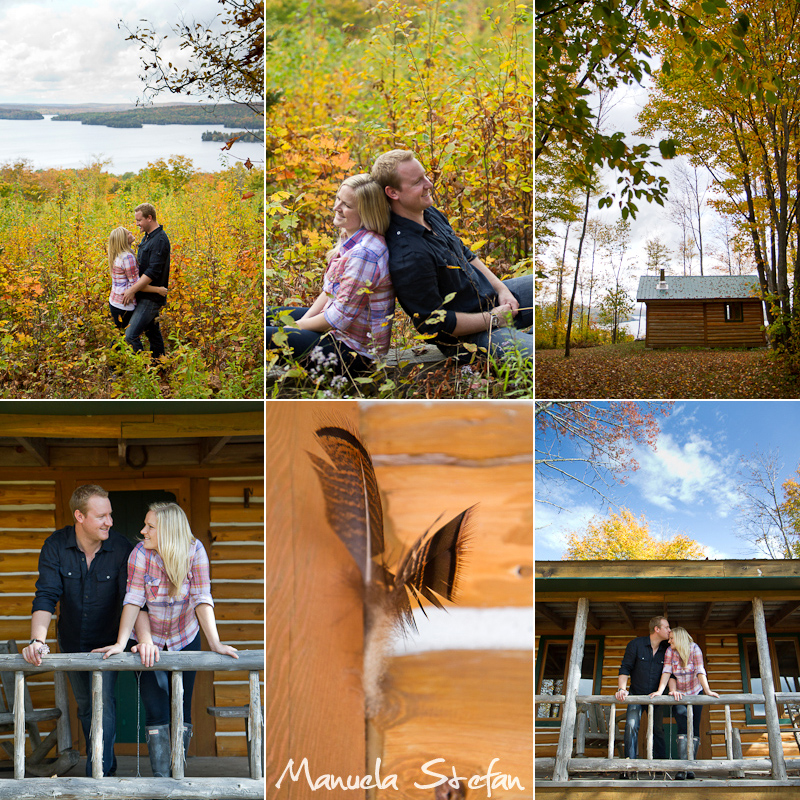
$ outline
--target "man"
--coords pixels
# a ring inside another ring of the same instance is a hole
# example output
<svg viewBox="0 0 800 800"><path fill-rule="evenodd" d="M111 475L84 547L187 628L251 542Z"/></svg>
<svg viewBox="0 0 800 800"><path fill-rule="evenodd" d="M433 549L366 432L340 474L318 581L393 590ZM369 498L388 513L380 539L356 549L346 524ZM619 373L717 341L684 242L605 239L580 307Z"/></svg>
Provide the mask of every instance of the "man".
<svg viewBox="0 0 800 800"><path fill-rule="evenodd" d="M150 344L151 356L156 360L165 354L163 338L159 326L158 315L166 302L166 297L158 293L141 291L148 285L168 288L170 265L170 242L162 226L157 223L155 208L149 203L138 205L135 211L135 223L145 235L138 247L137 256L140 277L123 295L123 305L129 305L135 297L137 303L124 337L136 353L142 350L141 335L145 333Z"/></svg>
<svg viewBox="0 0 800 800"><path fill-rule="evenodd" d="M637 695L648 695L657 690L663 669L665 653L669 645L670 626L666 618L658 615L649 621L649 636L637 637L629 642L619 669L618 690L615 695L617 700L624 701L628 695L627 682L629 676L631 681L630 694ZM643 706L636 704L628 704L627 709L624 744L626 758L638 758L638 736ZM663 726L665 705L653 705L653 755L655 759L665 758L666 753Z"/></svg>
<svg viewBox="0 0 800 800"><path fill-rule="evenodd" d="M522 331L533 324L533 275L524 276L503 282L498 279L485 264L462 243L442 213L433 207L432 183L412 151L393 150L378 157L371 170L371 177L382 186L389 200L392 213L386 240L389 251L389 269L397 298L419 332L429 336L445 355L456 355L459 343L467 342L499 354L516 350L527 358L533 358L533 335Z"/></svg>
<svg viewBox="0 0 800 800"><path fill-rule="evenodd" d="M21 651L25 661L38 666L49 651L46 641L48 629L56 604L60 602L57 636L61 652L88 652L116 641L127 580L127 558L134 547L125 537L111 530L112 511L107 492L97 485L83 485L74 491L69 503L75 524L56 531L45 540L39 558L39 573L32 610L31 642ZM114 750L116 719L114 694L117 672L103 671L103 775L113 775L116 769ZM91 694L91 673L68 671L68 676L75 698L86 741L87 758L86 775L92 775L90 732L92 711ZM142 646L137 647L143 664L150 666L159 659L157 649L152 642L147 614L140 612L136 628Z"/></svg>

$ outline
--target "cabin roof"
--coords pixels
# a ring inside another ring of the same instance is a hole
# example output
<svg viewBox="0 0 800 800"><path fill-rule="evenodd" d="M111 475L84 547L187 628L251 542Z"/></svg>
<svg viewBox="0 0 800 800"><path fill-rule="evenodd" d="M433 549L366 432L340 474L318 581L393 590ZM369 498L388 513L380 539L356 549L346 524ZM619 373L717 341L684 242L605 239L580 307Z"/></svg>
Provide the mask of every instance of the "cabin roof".
<svg viewBox="0 0 800 800"><path fill-rule="evenodd" d="M658 276L640 276L637 294L637 301L658 300L745 299L756 299L759 295L759 284L757 276L687 276L665 275L667 290L658 288L659 280Z"/></svg>

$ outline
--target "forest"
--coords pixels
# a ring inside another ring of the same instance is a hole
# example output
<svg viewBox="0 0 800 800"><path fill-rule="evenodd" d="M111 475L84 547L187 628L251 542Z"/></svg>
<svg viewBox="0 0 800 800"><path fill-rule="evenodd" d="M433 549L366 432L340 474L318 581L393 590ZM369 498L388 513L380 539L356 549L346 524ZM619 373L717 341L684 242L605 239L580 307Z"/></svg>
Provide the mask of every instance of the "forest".
<svg viewBox="0 0 800 800"><path fill-rule="evenodd" d="M266 28L271 39L267 56L267 91L280 92L280 100L267 110L266 306L309 306L321 290L326 254L339 234L332 224L332 204L342 179L368 170L377 155L393 148L414 150L434 183L435 206L445 213L457 234L501 278L531 273L533 252L530 99L532 95L531 18L528 6L499 0L478 5L461 0L385 1L367 5L351 0L332 0L314 4L290 0L266 0ZM384 397L469 396L532 396L531 364L500 365L477 359L470 365L449 364L419 381L414 367L379 370L354 385L335 385L331 375L309 371L300 364L287 365L277 350L267 352L268 374L279 376L267 393L285 397L290 382L297 397L340 397L342 392ZM421 339L397 306L391 347L401 350L419 345Z"/></svg>
<svg viewBox="0 0 800 800"><path fill-rule="evenodd" d="M26 161L0 165L0 193L4 212L0 218L0 393L5 398L150 398L263 397L263 169L237 166L215 174L197 173L187 158L175 156L152 163L136 174L111 175L100 162L77 170L60 169L34 170ZM112 324L108 309L110 281L106 244L110 231L122 224L141 238L134 222L134 208L142 202L152 202L171 241L171 273L166 308L159 314L167 352L158 366L152 365L148 349L136 356Z"/></svg>
<svg viewBox="0 0 800 800"><path fill-rule="evenodd" d="M571 348L631 342L633 335L621 322L633 312L638 277L658 274L697 277L753 275L763 304L764 325L771 352L760 359L786 376L800 374L800 247L800 177L797 153L800 149L800 77L797 72L800 2L718 0L669 6L649 0L613 0L600 4L561 4L545 0L536 9L536 204L537 349L557 348L569 357Z"/></svg>
<svg viewBox="0 0 800 800"><path fill-rule="evenodd" d="M59 113L53 117L53 121L79 121L85 125L97 125L109 127L140 128L144 125L199 125L216 124L231 128L240 127L261 130L263 120L246 106L229 103L221 103L213 105L187 105L151 106L119 111L98 112L86 111Z"/></svg>
<svg viewBox="0 0 800 800"><path fill-rule="evenodd" d="M43 115L37 111L12 108L4 108L0 107L0 119L15 120L40 120L44 119Z"/></svg>

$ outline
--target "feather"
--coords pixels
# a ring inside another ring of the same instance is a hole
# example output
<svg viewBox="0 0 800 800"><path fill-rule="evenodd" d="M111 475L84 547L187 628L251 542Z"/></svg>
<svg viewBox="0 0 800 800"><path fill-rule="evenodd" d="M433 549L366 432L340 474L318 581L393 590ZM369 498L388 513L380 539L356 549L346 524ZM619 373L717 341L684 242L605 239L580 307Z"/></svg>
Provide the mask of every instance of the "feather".
<svg viewBox="0 0 800 800"><path fill-rule="evenodd" d="M364 583L369 584L374 580L374 570L373 559L379 558L381 567L384 545L382 507L375 474L369 453L355 434L339 426L327 426L317 429L315 436L328 456L330 463L312 453L309 454L323 490L326 508L326 518L332 529L345 545L361 571Z"/></svg>
<svg viewBox="0 0 800 800"><path fill-rule="evenodd" d="M410 603L413 598L424 611L421 601L422 596L438 608L444 608L439 598L454 601L465 552L468 546L474 505L431 533L429 528L417 541L400 562L396 576L387 568L384 558L383 513L377 481L369 453L355 433L337 425L326 425L316 430L315 436L330 460L308 453L324 493L327 522L345 545L361 571L364 593L364 664L362 677L367 717L373 717L379 712L382 701L381 683L385 673L394 634L410 629L417 630Z"/></svg>

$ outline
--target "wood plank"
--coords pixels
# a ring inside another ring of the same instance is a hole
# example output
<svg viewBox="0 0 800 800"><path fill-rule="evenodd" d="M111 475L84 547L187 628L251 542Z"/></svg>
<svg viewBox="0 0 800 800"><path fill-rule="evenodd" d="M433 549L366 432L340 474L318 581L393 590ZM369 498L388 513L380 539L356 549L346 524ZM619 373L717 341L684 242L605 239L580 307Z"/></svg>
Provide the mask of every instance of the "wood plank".
<svg viewBox="0 0 800 800"><path fill-rule="evenodd" d="M219 580L234 579L246 579L251 578L256 574L263 574L264 563L263 558L259 560L238 564L224 562L212 564L211 571L212 583Z"/></svg>
<svg viewBox="0 0 800 800"><path fill-rule="evenodd" d="M531 404L527 402L446 401L434 404L414 403L373 403L363 409L361 431L373 456L378 459L388 456L419 456L428 459L428 463L436 463L435 456L439 454L454 458L480 462L495 459L503 459L517 463L516 457L521 457L521 463L526 463L528 456L532 456L533 431L533 418Z"/></svg>
<svg viewBox="0 0 800 800"><path fill-rule="evenodd" d="M233 602L216 602L214 609L217 621L246 621L264 619L264 612L263 603L259 597L258 602L245 603Z"/></svg>
<svg viewBox="0 0 800 800"><path fill-rule="evenodd" d="M212 504L210 516L211 525L239 522L249 523L253 525L263 524L264 520L264 509L263 504L253 505L247 509L231 504Z"/></svg>
<svg viewBox="0 0 800 800"><path fill-rule="evenodd" d="M209 490L209 495L212 502L218 498L242 498L245 489L250 490L251 496L264 499L264 481L263 476L256 479L251 478L239 480L214 481L210 481Z"/></svg>
<svg viewBox="0 0 800 800"><path fill-rule="evenodd" d="M206 437L262 435L264 430L264 416L260 411L251 412L216 414L164 415L154 414L151 421L143 420L123 421L121 428L121 436L126 439L143 438L181 438L187 436L199 436Z"/></svg>
<svg viewBox="0 0 800 800"><path fill-rule="evenodd" d="M436 781L421 772L421 765L432 758L445 758L439 772L448 772L454 766L461 777L484 774L493 758L500 758L493 769L518 777L525 791L492 791L492 796L509 800L530 800L533 782L531 754L533 664L530 652L469 651L448 651L392 659L388 676L384 712L374 721L383 738L381 774L397 774L403 797L409 800L431 800L434 791L417 789L413 785ZM394 800L396 792L388 788L375 794L378 800ZM485 789L475 791L475 796L485 796Z"/></svg>
<svg viewBox="0 0 800 800"><path fill-rule="evenodd" d="M361 576L345 547L327 526L320 486L305 451L320 452L312 431L320 418L330 414L330 403L299 401L266 403L266 450L270 455L271 472L265 502L267 513L266 639L270 651L264 683L271 688L265 698L266 785L274 786L290 759L308 758L316 774L363 775L365 756L363 695L360 683L362 652L362 604L355 587ZM307 800L308 786L294 782L281 788L281 800ZM358 407L354 402L336 402L336 416L358 426ZM364 799L364 791L336 790L324 792L332 800Z"/></svg>
<svg viewBox="0 0 800 800"><path fill-rule="evenodd" d="M265 553L263 542L250 545L221 546L213 545L210 554L211 561L215 564L227 561L247 559L250 560L263 562ZM263 568L260 570L254 570L254 574L250 577L263 577Z"/></svg>
<svg viewBox="0 0 800 800"><path fill-rule="evenodd" d="M212 595L216 600L231 599L241 599L261 605L263 604L263 598L264 584L262 579L254 583L229 583L214 581L212 588Z"/></svg>
<svg viewBox="0 0 800 800"><path fill-rule="evenodd" d="M20 510L7 510L0 507L0 528L14 528L18 529L39 528L47 528L52 532L55 528L54 510L40 510L36 509Z"/></svg>
<svg viewBox="0 0 800 800"><path fill-rule="evenodd" d="M263 526L250 527L219 527L215 526L212 530L212 541L217 542L231 542L246 541L251 542L256 541L264 543L264 531Z"/></svg>
<svg viewBox="0 0 800 800"><path fill-rule="evenodd" d="M32 505L51 504L55 502L55 482L43 484L26 484L0 483L0 505Z"/></svg>

